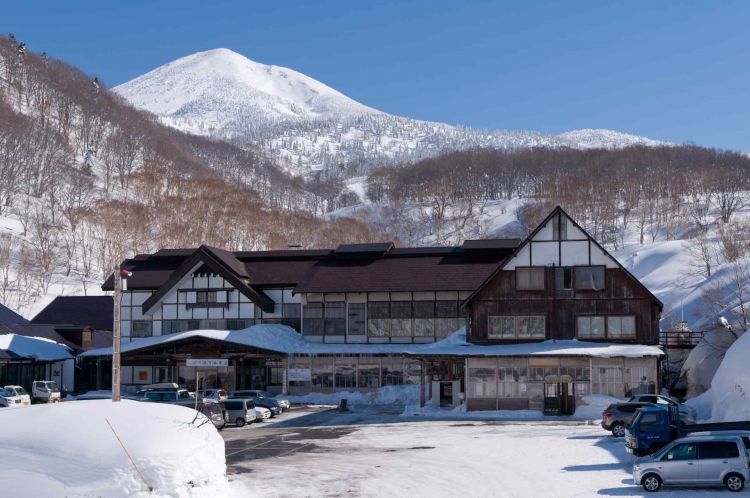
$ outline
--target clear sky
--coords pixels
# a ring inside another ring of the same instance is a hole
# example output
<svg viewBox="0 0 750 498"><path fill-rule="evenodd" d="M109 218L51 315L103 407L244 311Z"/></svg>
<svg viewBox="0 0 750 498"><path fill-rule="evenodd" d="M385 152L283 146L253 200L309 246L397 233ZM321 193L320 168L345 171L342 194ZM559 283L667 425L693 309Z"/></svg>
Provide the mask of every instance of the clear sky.
<svg viewBox="0 0 750 498"><path fill-rule="evenodd" d="M344 0L265 1L35 0L5 2L0 11L0 30L26 42L29 48L67 61L115 86L175 58L202 50L225 46L259 62L289 67L314 77L364 104L399 115L490 129L535 130L551 134L578 128L609 128L676 142L691 141L701 145L750 151L750 1L579 1Z"/></svg>

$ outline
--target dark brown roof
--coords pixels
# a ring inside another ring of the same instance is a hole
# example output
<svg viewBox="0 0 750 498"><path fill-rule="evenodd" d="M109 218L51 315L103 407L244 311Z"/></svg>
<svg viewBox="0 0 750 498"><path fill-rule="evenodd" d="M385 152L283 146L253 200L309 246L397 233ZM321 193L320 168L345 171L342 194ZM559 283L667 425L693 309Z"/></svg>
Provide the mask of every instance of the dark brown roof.
<svg viewBox="0 0 750 498"><path fill-rule="evenodd" d="M470 250L505 249L515 249L521 243L521 239L515 238L511 239L487 239L465 240L462 246L463 249Z"/></svg>
<svg viewBox="0 0 750 498"><path fill-rule="evenodd" d="M296 287L295 292L303 293L312 292L358 292L445 291L474 290L498 265L500 260L471 260L463 256L448 255L444 256L427 255L429 256L389 257L371 260L331 261L322 261L313 266L302 282Z"/></svg>
<svg viewBox="0 0 750 498"><path fill-rule="evenodd" d="M27 320L19 314L7 307L0 303L0 324L9 324L28 323L28 320Z"/></svg>
<svg viewBox="0 0 750 498"><path fill-rule="evenodd" d="M112 330L113 324L113 300L111 296L58 296L29 322L35 324L68 325L83 327L90 327L96 330Z"/></svg>
<svg viewBox="0 0 750 498"><path fill-rule="evenodd" d="M472 290L479 286L513 250L516 239L501 239L481 247L475 243L470 249L459 247L429 247L395 248L392 243L342 245L334 251L329 249L315 250L247 251L231 252L204 246L194 249L162 249L150 257L127 260L122 264L133 272L127 286L132 290L159 290L165 292L175 284L178 273L186 271L186 262L200 251L255 291L276 287L295 287L295 292L354 292L456 290ZM112 277L103 286L104 290L112 289ZM156 294L146 304L152 305L159 299Z"/></svg>

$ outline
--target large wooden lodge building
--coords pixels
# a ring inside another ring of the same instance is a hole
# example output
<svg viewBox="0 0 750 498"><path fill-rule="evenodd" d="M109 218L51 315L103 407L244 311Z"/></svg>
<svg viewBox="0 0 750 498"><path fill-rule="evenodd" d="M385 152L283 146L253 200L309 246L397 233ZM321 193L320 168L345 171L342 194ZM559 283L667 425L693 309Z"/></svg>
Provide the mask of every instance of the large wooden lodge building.
<svg viewBox="0 0 750 498"><path fill-rule="evenodd" d="M208 385L227 389L260 388L293 394L316 392L369 391L388 385L422 384L431 404L466 404L467 409L551 409L556 402L559 410L585 395L599 393L620 396L658 389L660 301L558 206L526 239L469 240L459 247L396 248L392 243L342 245L333 250L303 250L232 252L205 246L194 249L166 249L124 261L122 266L131 272L121 303L122 357L122 382L129 389L155 382L174 381L194 390L195 368L186 366L186 358L227 358L230 365L201 373ZM82 353L107 373L109 348ZM102 288L113 290L112 276Z"/></svg>

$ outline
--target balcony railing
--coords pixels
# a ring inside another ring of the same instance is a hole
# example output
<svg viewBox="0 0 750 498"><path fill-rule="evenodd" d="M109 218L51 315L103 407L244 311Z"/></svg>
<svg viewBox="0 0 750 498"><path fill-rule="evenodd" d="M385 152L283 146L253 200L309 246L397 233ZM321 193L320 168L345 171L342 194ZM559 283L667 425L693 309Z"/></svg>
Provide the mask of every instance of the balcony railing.
<svg viewBox="0 0 750 498"><path fill-rule="evenodd" d="M660 332L660 344L665 347L672 348L690 348L694 347L703 339L704 331L691 331L669 330Z"/></svg>

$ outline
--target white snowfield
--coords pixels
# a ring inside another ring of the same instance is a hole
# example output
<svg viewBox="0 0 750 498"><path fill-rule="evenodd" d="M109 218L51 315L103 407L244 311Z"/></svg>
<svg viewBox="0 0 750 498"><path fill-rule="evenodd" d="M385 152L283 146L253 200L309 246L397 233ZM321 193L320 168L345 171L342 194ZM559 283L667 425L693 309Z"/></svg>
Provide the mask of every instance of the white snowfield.
<svg viewBox="0 0 750 498"><path fill-rule="evenodd" d="M301 439L300 444L310 443L310 451L249 462L250 474L238 476L232 483L237 492L245 487L247 495L274 496L462 497L555 498L609 496L645 496L643 489L633 483L631 471L634 458L626 452L622 438L615 438L597 426L581 424L510 422L502 423L418 421L395 424L362 424L340 438L321 438ZM658 496L700 497L727 496L728 492L716 489L667 489Z"/></svg>
<svg viewBox="0 0 750 498"><path fill-rule="evenodd" d="M194 496L222 496L227 483L223 440L211 423L201 415L193 424L196 412L185 407L130 401L92 400L30 406L23 410L0 410L0 496L10 498L35 497L94 496L108 497L153 496L189 497ZM118 441L119 437L143 476L141 478Z"/></svg>
<svg viewBox="0 0 750 498"><path fill-rule="evenodd" d="M0 336L0 350L8 351L20 357L34 359L40 361L59 361L73 358L69 349L63 345L46 338L22 336L15 334L5 334Z"/></svg>

